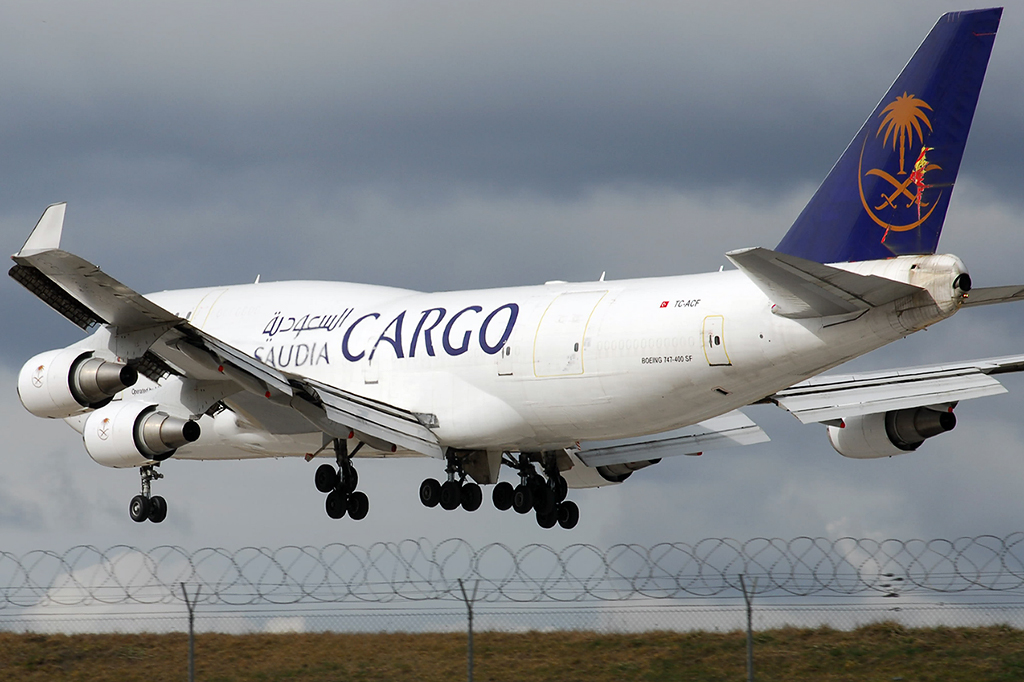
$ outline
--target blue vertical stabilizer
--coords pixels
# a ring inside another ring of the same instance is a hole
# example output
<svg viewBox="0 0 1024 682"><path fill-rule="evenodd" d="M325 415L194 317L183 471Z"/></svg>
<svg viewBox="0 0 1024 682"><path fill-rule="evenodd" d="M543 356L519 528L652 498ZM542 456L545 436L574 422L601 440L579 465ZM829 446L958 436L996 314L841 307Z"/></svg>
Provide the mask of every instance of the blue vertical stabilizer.
<svg viewBox="0 0 1024 682"><path fill-rule="evenodd" d="M881 259L898 255L935 253L1002 12L1002 8L948 13L941 17L814 195L775 250L822 263Z"/></svg>

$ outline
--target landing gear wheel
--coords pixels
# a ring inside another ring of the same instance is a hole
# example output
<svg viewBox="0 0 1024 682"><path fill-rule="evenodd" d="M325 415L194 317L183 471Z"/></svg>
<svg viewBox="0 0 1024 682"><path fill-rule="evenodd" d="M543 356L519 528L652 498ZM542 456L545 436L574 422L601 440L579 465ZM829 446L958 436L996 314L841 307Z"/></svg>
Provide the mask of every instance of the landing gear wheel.
<svg viewBox="0 0 1024 682"><path fill-rule="evenodd" d="M492 494L492 501L495 507L501 511L506 511L511 508L513 503L514 489L512 485L506 481L498 483L495 487Z"/></svg>
<svg viewBox="0 0 1024 682"><path fill-rule="evenodd" d="M440 501L441 495L441 486L438 481L432 478L428 478L422 482L419 491L420 500L423 505L431 508L437 506Z"/></svg>
<svg viewBox="0 0 1024 682"><path fill-rule="evenodd" d="M352 493L356 489L358 482L358 474L354 467L350 466L347 466L339 472L339 480L338 486L344 493Z"/></svg>
<svg viewBox="0 0 1024 682"><path fill-rule="evenodd" d="M479 485L475 483L464 483L461 488L461 504L464 510L470 512L476 511L481 505L483 497L482 491Z"/></svg>
<svg viewBox="0 0 1024 682"><path fill-rule="evenodd" d="M538 513L547 516L553 515L556 511L557 505L554 492L546 485L536 487L533 493L533 505Z"/></svg>
<svg viewBox="0 0 1024 682"><path fill-rule="evenodd" d="M363 493L358 491L352 493L348 499L347 508L350 518L357 521L361 520L366 517L369 507L368 497Z"/></svg>
<svg viewBox="0 0 1024 682"><path fill-rule="evenodd" d="M138 523L144 522L148 518L150 511L150 499L142 495L137 495L131 499L129 510L130 516L132 520Z"/></svg>
<svg viewBox="0 0 1024 682"><path fill-rule="evenodd" d="M323 493L329 493L337 487L338 483L338 476L337 472L333 466L328 464L322 464L317 469L315 475L315 483L317 490Z"/></svg>
<svg viewBox="0 0 1024 682"><path fill-rule="evenodd" d="M527 486L521 484L514 489L512 506L515 511L520 514L525 514L529 512L533 506L533 496L530 490Z"/></svg>
<svg viewBox="0 0 1024 682"><path fill-rule="evenodd" d="M557 522L557 511L544 514L537 510L536 516L538 524L541 528L549 529L555 526Z"/></svg>
<svg viewBox="0 0 1024 682"><path fill-rule="evenodd" d="M160 523L165 520L167 513L167 504L165 499L161 496L154 496L149 499L150 508L148 517L151 522L156 523Z"/></svg>
<svg viewBox="0 0 1024 682"><path fill-rule="evenodd" d="M456 481L448 481L441 485L440 496L440 504L444 509L449 511L453 510L459 506L461 501L461 485Z"/></svg>
<svg viewBox="0 0 1024 682"><path fill-rule="evenodd" d="M568 491L567 481L559 474L555 479L555 483L554 490L556 502L560 503L565 501Z"/></svg>
<svg viewBox="0 0 1024 682"><path fill-rule="evenodd" d="M578 506L573 501L565 501L559 505L557 513L557 520L559 525L566 530L574 528L578 523L580 514Z"/></svg>
<svg viewBox="0 0 1024 682"><path fill-rule="evenodd" d="M337 489L327 495L325 506L326 512L329 517L333 519L340 519L346 514L347 504L346 496Z"/></svg>

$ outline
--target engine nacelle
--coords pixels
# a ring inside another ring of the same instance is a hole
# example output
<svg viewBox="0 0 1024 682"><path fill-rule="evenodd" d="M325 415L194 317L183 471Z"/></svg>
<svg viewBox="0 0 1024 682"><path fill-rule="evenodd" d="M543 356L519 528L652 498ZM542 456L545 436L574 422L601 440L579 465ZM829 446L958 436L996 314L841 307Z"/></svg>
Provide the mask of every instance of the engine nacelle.
<svg viewBox="0 0 1024 682"><path fill-rule="evenodd" d="M569 469L560 472L565 479L568 487L573 489L602 487L622 483L635 471L657 463L661 459L622 464L606 465L593 468L587 466L571 451L567 451L573 466Z"/></svg>
<svg viewBox="0 0 1024 682"><path fill-rule="evenodd" d="M832 446L843 456L860 459L887 457L916 450L926 439L954 429L957 417L950 411L940 411L926 407L919 407L855 417L843 420L843 427L828 426L828 435Z"/></svg>
<svg viewBox="0 0 1024 682"><path fill-rule="evenodd" d="M136 383L139 375L134 368L121 363L111 362L94 357L92 351L77 349L62 349L39 354L28 361L20 370L18 382L18 391L21 402L30 413L39 417L65 418L107 405L115 394Z"/></svg>
<svg viewBox="0 0 1024 682"><path fill-rule="evenodd" d="M105 466L118 468L140 466L152 461L162 461L173 455L176 449L198 439L200 435L200 425L194 421L173 417L159 410L157 406L135 401L120 401L94 411L86 420L83 434L86 450L96 462Z"/></svg>

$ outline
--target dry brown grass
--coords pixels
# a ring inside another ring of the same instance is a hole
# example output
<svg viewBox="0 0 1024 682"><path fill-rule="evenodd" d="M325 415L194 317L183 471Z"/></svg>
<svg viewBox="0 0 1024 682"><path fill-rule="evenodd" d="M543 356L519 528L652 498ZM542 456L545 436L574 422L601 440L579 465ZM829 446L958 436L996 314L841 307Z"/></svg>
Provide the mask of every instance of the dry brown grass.
<svg viewBox="0 0 1024 682"><path fill-rule="evenodd" d="M830 681L863 680L949 681L1024 680L1024 631L1004 627L908 629L892 624L878 624L851 631L785 628L755 634L755 662L758 681L823 680ZM631 680L745 680L745 638L743 633L648 633L632 635L606 635L582 632L514 634L478 633L476 637L476 681L578 680L584 682ZM200 634L196 641L197 679L206 682L340 680L453 681L466 677L466 642L464 634L270 634L238 635ZM182 634L156 635L45 635L0 633L0 680L181 681L187 677L187 637Z"/></svg>

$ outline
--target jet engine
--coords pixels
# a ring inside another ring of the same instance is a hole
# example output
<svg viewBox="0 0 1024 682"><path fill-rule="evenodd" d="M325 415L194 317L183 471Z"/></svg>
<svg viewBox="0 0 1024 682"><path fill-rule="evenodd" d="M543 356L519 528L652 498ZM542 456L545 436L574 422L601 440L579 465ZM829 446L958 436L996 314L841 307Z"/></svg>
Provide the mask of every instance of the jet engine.
<svg viewBox="0 0 1024 682"><path fill-rule="evenodd" d="M828 426L828 437L833 447L843 456L860 459L878 458L896 455L916 450L926 439L954 429L957 417L950 411L941 411L927 407L917 407L844 419L841 426Z"/></svg>
<svg viewBox="0 0 1024 682"><path fill-rule="evenodd" d="M200 425L195 421L171 416L160 410L157 406L135 401L120 401L94 411L86 420L83 432L85 446L89 454L96 462L105 466L118 468L139 466L154 461L162 461L173 455L176 449L198 439L200 435Z"/></svg>
<svg viewBox="0 0 1024 682"><path fill-rule="evenodd" d="M574 465L567 470L563 470L561 474L567 483L567 487L573 489L601 487L621 483L631 476L633 472L651 465L658 463L660 459L635 462L624 464L605 465L594 468L588 467L571 451L566 451Z"/></svg>
<svg viewBox="0 0 1024 682"><path fill-rule="evenodd" d="M115 394L136 383L139 375L135 369L125 364L103 360L93 356L93 352L80 349L61 349L39 354L28 361L20 370L18 382L18 391L21 402L29 412L39 417L65 418L107 405Z"/></svg>

